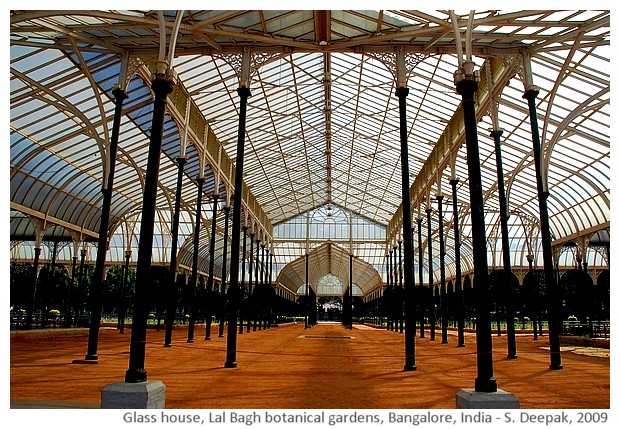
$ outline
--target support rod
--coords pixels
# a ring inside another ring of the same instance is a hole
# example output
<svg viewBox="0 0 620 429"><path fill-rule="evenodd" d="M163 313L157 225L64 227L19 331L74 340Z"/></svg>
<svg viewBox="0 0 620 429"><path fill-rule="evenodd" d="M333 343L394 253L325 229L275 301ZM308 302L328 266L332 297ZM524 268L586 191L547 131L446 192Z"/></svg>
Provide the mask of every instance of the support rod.
<svg viewBox="0 0 620 429"><path fill-rule="evenodd" d="M197 185L197 202L195 218L195 225L193 242L192 272L189 287L190 313L187 342L190 343L194 342L194 335L196 314L197 310L196 305L197 281L197 277L199 241L201 213L202 207L202 197L203 193L204 177L199 177L196 179Z"/></svg>
<svg viewBox="0 0 620 429"><path fill-rule="evenodd" d="M428 282L430 301L429 305L430 315L429 319L430 331L430 337L429 341L435 341L435 328L436 323L435 314L435 297L433 273L434 271L433 264L432 241L432 227L431 218L432 210L430 206L426 209L427 219L427 237L428 259Z"/></svg>
<svg viewBox="0 0 620 429"><path fill-rule="evenodd" d="M443 195L436 195L438 206L439 239L440 249L439 247L440 259L440 291L441 307L442 329L442 344L448 343L448 298L446 286L445 261L445 248L444 237L443 214Z"/></svg>
<svg viewBox="0 0 620 429"><path fill-rule="evenodd" d="M177 262L177 254L178 234L180 218L180 207L182 186L183 170L185 164L186 158L181 156L176 159L178 166L175 200L172 229L172 237L170 261L169 280L168 284L167 309L166 325L164 347L170 347L172 340L172 330L175 318L177 298L176 276Z"/></svg>
<svg viewBox="0 0 620 429"><path fill-rule="evenodd" d="M545 190L542 175L540 139L539 134L535 100L539 92L537 89L530 89L525 92L523 97L527 99L529 108L535 168L539 203L541 235L545 280L548 298L550 362L549 369L554 370L563 369L561 358L559 337L560 331L560 297L554 272L553 256L551 242L550 228L547 203L549 192Z"/></svg>
<svg viewBox="0 0 620 429"><path fill-rule="evenodd" d="M415 361L415 330L414 328L416 316L414 294L415 282L413 266L413 250L410 190L410 183L409 178L410 174L407 135L408 133L406 115L406 98L409 92L407 87L399 86L396 90L396 94L399 100L400 136L401 151L400 155L401 161L402 193L403 221L403 236L405 257L404 266L405 298L405 360L404 371L413 371L417 369Z"/></svg>
<svg viewBox="0 0 620 429"><path fill-rule="evenodd" d="M419 289L420 305L421 312L420 317L420 338L425 338L425 331L424 333L425 322L424 318L426 313L426 297L423 293L424 289L423 280L423 255L422 232L422 223L423 219L420 217L417 218L418 232L418 250L419 260L418 265L419 285Z"/></svg>
<svg viewBox="0 0 620 429"><path fill-rule="evenodd" d="M207 280L206 291L207 301L206 316L205 325L206 323L205 340L211 340L211 334L212 320L211 307L212 303L210 301L213 296L214 271L215 251L217 217L217 213L219 194L212 194L212 206L211 229L209 252L209 268ZM214 177L215 181L214 186L216 190L219 189L219 173Z"/></svg>
<svg viewBox="0 0 620 429"><path fill-rule="evenodd" d="M246 316L247 312L245 297L245 286L246 258L246 254L247 232L248 227L244 225L242 228L243 237L241 266L242 266L241 274L240 291L239 323L239 334L243 334L243 330L244 326L243 319Z"/></svg>
<svg viewBox="0 0 620 429"><path fill-rule="evenodd" d="M231 242L231 264L230 284L228 293L229 299L227 350L225 365L226 368L233 368L237 367L236 357L237 337L237 326L238 306L239 284L238 280L239 274L239 257L242 203L243 183L243 173L246 119L247 111L247 100L251 93L249 88L242 86L236 90L240 98L240 111L238 133L238 138L236 152L235 181L233 207Z"/></svg>
<svg viewBox="0 0 620 429"><path fill-rule="evenodd" d="M457 320L458 342L457 347L465 347L464 332L464 297L462 285L461 272L460 233L458 221L459 219L457 189L458 179L451 179L450 183L452 187L453 216L454 234L455 264L455 289L457 314L458 322Z"/></svg>
<svg viewBox="0 0 620 429"><path fill-rule="evenodd" d="M224 336L225 315L226 307L226 293L227 261L228 239L228 234L230 206L225 206L223 210L224 210L225 221L224 230L223 244L222 267L219 311L220 309L219 326L219 330L218 337L223 338Z"/></svg>
<svg viewBox="0 0 620 429"><path fill-rule="evenodd" d="M514 321L514 304L510 255L510 249L508 231L508 216L507 203L504 185L503 168L500 138L501 140L502 130L498 129L491 131L495 146L498 183L498 190L500 210L500 219L502 234L503 277L504 300L506 309L507 337L507 359L513 359L517 357L516 348L516 337Z"/></svg>
<svg viewBox="0 0 620 429"><path fill-rule="evenodd" d="M475 381L475 391L480 392L497 392L497 384L493 374L492 346L488 276L488 271L483 199L475 104L474 96L478 87L473 75L468 73L468 76L458 81L456 85L457 92L462 96L462 107L464 116L466 139L467 160L469 180L473 254L474 260L474 288L476 307L477 372L477 377Z"/></svg>
<svg viewBox="0 0 620 429"><path fill-rule="evenodd" d="M122 88L115 88L112 92L115 99L115 107L113 125L110 144L108 149L109 169L107 180L107 184L103 186L101 191L103 195L97 250L97 256L94 275L90 290L90 305L91 315L89 328L88 349L84 360L98 360L97 350L98 346L99 329L101 323L102 305L103 285L105 274L105 264L108 245L108 231L116 162L116 155L118 147L119 134L123 101L129 97Z"/></svg>
<svg viewBox="0 0 620 429"><path fill-rule="evenodd" d="M125 375L125 381L132 383L147 381L147 373L144 368L148 311L148 300L152 293L152 288L150 276L152 255L156 204L157 198L159 169L167 96L173 91L173 83L157 74L151 86L155 95L153 110L151 132L145 180L137 263L134 307L132 325L129 367Z"/></svg>

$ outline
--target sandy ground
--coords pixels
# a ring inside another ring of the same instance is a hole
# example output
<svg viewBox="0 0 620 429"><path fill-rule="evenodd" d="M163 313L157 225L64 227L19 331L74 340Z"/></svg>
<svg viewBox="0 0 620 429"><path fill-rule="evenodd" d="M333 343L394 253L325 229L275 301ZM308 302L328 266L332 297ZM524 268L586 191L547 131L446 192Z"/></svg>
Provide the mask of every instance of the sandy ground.
<svg viewBox="0 0 620 429"><path fill-rule="evenodd" d="M450 332L448 344L442 344L439 329L435 340L416 338L416 371L404 372L404 334L358 325L349 330L339 324L320 324L306 330L302 323L242 334L238 338L237 369L225 369L226 338L213 337L211 341L204 341L204 327L197 326L194 343L186 343L187 333L182 326L174 330L172 348L163 348L164 331L148 330L145 366L149 380L161 380L166 386L166 409L455 409L455 393L462 388L473 388L477 373L475 335L467 334L465 348L457 348L456 332ZM100 334L98 364L75 364L72 360L84 358L87 348L86 330L71 335L12 332L10 347L10 396L12 408L90 408L100 407L100 391L108 384L123 381L129 358L130 331L121 334L111 327ZM580 347L562 347L563 370L549 370L549 357L547 336L534 341L532 335L518 335L517 340L517 359L506 359L506 337L493 335L494 373L499 388L515 394L525 409L610 409L610 352L592 351Z"/></svg>

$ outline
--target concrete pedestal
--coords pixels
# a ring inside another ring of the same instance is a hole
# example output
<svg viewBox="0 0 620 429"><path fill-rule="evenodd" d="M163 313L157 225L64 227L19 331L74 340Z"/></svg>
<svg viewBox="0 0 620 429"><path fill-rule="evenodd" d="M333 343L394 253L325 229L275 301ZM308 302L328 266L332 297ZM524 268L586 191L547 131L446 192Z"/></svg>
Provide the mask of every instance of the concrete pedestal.
<svg viewBox="0 0 620 429"><path fill-rule="evenodd" d="M517 397L513 394L499 389L495 392L477 392L472 388L460 389L456 396L456 409L520 409L520 403Z"/></svg>
<svg viewBox="0 0 620 429"><path fill-rule="evenodd" d="M103 388L101 392L101 408L106 409L161 409L165 408L165 386L161 381L155 380L136 383L121 382L110 384Z"/></svg>

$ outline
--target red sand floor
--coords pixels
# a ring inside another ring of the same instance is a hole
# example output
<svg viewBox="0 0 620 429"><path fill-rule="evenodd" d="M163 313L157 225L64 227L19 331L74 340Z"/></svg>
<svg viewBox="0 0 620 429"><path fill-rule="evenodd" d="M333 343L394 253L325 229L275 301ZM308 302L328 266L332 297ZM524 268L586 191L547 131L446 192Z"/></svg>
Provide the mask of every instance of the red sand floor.
<svg viewBox="0 0 620 429"><path fill-rule="evenodd" d="M166 408L179 409L455 409L455 395L460 388L473 388L476 375L475 334L466 334L466 347L458 349L455 332L450 331L448 344L441 344L441 331L437 331L436 341L430 343L428 330L424 339L416 338L416 371L404 372L404 334L355 324L352 331L339 324L319 324L305 331L303 323L247 333L238 337L238 369L224 369L226 338L217 338L217 326L212 331L215 335L211 341L204 341L204 327L196 327L195 343L186 343L187 331L181 327L173 331L173 347L163 348L163 331L148 330L145 364L149 380L161 380L166 386ZM101 389L108 384L123 381L128 364L130 331L121 334L115 329L108 328L100 334L98 364L74 364L72 360L84 358L87 348L87 331L72 331L73 336L54 332L12 332L10 345L10 396L12 408L35 407L99 408ZM608 352L595 355L579 354L583 349L563 348L562 356L563 370L550 370L547 336L536 341L529 334L517 336L517 359L506 359L506 336L493 336L494 374L499 388L517 395L524 409L610 409L610 360ZM347 337L353 338L315 338L322 337Z"/></svg>

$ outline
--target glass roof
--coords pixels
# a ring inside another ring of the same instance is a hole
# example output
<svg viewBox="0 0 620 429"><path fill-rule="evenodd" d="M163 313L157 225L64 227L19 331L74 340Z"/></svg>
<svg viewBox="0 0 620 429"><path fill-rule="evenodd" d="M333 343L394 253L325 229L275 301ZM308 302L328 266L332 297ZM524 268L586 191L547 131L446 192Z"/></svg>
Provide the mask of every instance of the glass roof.
<svg viewBox="0 0 620 429"><path fill-rule="evenodd" d="M159 177L157 264L169 261L169 240L179 155L187 155L181 198L180 265L190 267L199 175L205 175L199 271L207 272L212 211L210 195L219 194L217 257L221 265L223 206L230 202L237 153L239 65L245 50L252 60L244 159L243 221L274 253L274 278L310 251L294 232L289 235L281 227L308 213L334 208L384 229L383 236L354 238L354 254L386 281L385 255L399 241L402 229L399 119L395 69L396 51L405 53L407 117L413 217L422 219L422 244L414 233L415 254L426 247L426 209L430 207L433 255L439 254L437 194L442 194L448 278L455 270L451 179L456 177L464 270L472 269L464 131L459 121L460 96L455 92L454 77L462 51L471 56L482 79L478 97L478 127L490 268L502 267L498 213L497 172L490 104L496 103L510 219L511 256L514 267L526 266L528 253L542 266L538 226L538 209L528 108L524 98L523 56L530 58L533 83L540 89L536 102L548 189L551 232L555 245L582 240L610 228L610 11L513 11L309 10L149 11L10 11L10 174L11 240L32 242L36 237L74 241L97 239L99 228L102 183L109 167L106 159L114 112L113 88L120 83L129 96L123 106L109 234L113 237L107 261L124 260L124 251L137 245L152 107L149 80L161 46L161 22L165 23L168 50L176 18L180 18L172 66L179 78L169 99ZM366 294L378 285L373 275L353 281ZM595 247L588 254L592 264L605 264ZM24 245L15 246L12 257L29 258ZM343 285L349 283L345 268L336 274ZM437 282L439 263L436 255L431 268ZM349 247L334 242L329 245L347 254ZM304 280L285 286L295 292ZM311 247L323 256L319 239ZM127 67L128 83L118 76ZM316 280L328 274L322 267ZM423 270L430 268L425 256Z"/></svg>

